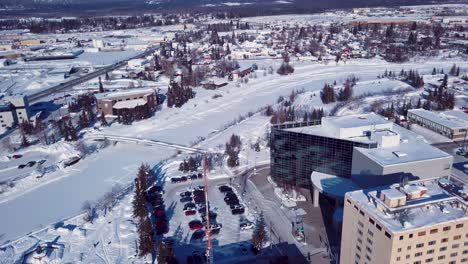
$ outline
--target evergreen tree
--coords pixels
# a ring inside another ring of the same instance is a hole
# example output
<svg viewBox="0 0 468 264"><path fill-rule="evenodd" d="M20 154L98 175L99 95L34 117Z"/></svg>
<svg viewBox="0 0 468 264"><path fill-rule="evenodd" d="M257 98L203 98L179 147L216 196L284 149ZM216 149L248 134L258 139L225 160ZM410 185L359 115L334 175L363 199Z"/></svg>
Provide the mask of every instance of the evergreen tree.
<svg viewBox="0 0 468 264"><path fill-rule="evenodd" d="M432 75L436 75L437 72L435 66L432 71Z"/></svg>
<svg viewBox="0 0 468 264"><path fill-rule="evenodd" d="M104 88L102 82L101 77L99 77L99 92L102 93L104 92ZM106 74L107 76L107 73Z"/></svg>
<svg viewBox="0 0 468 264"><path fill-rule="evenodd" d="M171 245L170 244L165 242L166 241L161 241L158 246L157 259L157 263L160 264L164 264L177 263L175 256L175 253Z"/></svg>
<svg viewBox="0 0 468 264"><path fill-rule="evenodd" d="M133 216L142 219L148 215L147 209L146 206L145 194L147 187L147 180L149 172L148 168L146 165L142 164L139 168L138 172L137 177L135 180L135 194L132 202L133 208Z"/></svg>
<svg viewBox="0 0 468 264"><path fill-rule="evenodd" d="M262 212L256 224L256 227L252 235L252 244L254 248L258 251L260 251L266 243L267 239L266 227L263 215L263 212Z"/></svg>
<svg viewBox="0 0 468 264"><path fill-rule="evenodd" d="M148 216L145 216L143 219L142 218L138 227L139 241L139 256L142 257L148 254L153 254L154 252L155 245L154 236L154 232L152 227L151 222Z"/></svg>

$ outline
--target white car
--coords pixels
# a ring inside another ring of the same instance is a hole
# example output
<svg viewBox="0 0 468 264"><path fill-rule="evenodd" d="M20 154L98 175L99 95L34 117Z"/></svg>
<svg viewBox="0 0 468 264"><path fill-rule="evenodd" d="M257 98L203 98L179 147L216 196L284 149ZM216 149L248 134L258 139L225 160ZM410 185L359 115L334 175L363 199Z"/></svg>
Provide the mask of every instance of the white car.
<svg viewBox="0 0 468 264"><path fill-rule="evenodd" d="M250 222L243 222L241 223L240 224L240 229L243 230L248 230L253 228L254 226L254 224Z"/></svg>

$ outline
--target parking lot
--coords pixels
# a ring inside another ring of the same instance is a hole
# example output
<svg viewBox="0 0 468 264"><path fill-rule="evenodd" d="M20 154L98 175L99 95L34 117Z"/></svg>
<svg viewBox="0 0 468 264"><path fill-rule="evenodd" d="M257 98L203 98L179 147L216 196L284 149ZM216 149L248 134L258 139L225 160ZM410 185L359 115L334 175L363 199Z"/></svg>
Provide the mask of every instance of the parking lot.
<svg viewBox="0 0 468 264"><path fill-rule="evenodd" d="M163 236L172 238L175 242L174 248L179 260L191 262L192 255L203 255L207 245L207 239L205 231L206 221L206 210L204 201L203 179L196 174L178 175L176 180L167 179L163 186L164 192L162 196L165 207L164 215L167 220L168 227ZM235 188L229 185L230 179L226 177L222 177L209 180L208 189L208 196L210 212L210 218L214 258L218 260L233 258L254 256L250 246L254 224L256 219L248 208ZM154 211L156 217L162 212Z"/></svg>

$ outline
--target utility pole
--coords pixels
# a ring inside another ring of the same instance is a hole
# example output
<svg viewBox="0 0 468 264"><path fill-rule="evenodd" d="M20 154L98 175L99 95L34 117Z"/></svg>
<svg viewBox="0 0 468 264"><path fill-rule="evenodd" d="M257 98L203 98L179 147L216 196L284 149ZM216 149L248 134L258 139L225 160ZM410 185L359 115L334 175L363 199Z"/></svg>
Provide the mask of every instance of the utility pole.
<svg viewBox="0 0 468 264"><path fill-rule="evenodd" d="M207 246L205 256L206 254L207 263L213 263L212 247L211 234L210 215L208 196L208 190L207 169L207 158L205 153L204 158L203 166L204 174L204 186L205 198L206 218L206 222Z"/></svg>

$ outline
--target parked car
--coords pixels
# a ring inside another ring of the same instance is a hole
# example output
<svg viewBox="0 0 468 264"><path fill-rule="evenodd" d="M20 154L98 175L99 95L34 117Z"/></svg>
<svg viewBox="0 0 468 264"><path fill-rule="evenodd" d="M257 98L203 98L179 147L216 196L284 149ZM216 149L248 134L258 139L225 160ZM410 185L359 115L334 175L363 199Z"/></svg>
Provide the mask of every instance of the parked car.
<svg viewBox="0 0 468 264"><path fill-rule="evenodd" d="M189 176L190 180L196 180L197 179L197 175L195 174Z"/></svg>
<svg viewBox="0 0 468 264"><path fill-rule="evenodd" d="M181 182L180 178L176 177L172 177L171 179L171 183L177 183Z"/></svg>
<svg viewBox="0 0 468 264"><path fill-rule="evenodd" d="M42 159L38 161L38 165L40 165L44 164L47 160L46 159Z"/></svg>
<svg viewBox="0 0 468 264"><path fill-rule="evenodd" d="M192 196L192 193L189 191L184 191L186 192L181 192L180 195L181 198L190 197Z"/></svg>
<svg viewBox="0 0 468 264"><path fill-rule="evenodd" d="M198 190L204 191L204 186L202 185L198 185L200 186L197 186L193 189Z"/></svg>
<svg viewBox="0 0 468 264"><path fill-rule="evenodd" d="M18 167L18 169L22 169L26 167L26 165L24 164L20 164Z"/></svg>
<svg viewBox="0 0 468 264"><path fill-rule="evenodd" d="M147 190L147 193L151 193L164 194L164 191L162 186L158 185L155 185L151 187Z"/></svg>
<svg viewBox="0 0 468 264"><path fill-rule="evenodd" d="M186 210L185 212L184 210L184 214L187 216L195 215L196 214L196 210Z"/></svg>
<svg viewBox="0 0 468 264"><path fill-rule="evenodd" d="M201 230L197 230L192 234L191 239L192 240L194 240L203 239L203 238L205 235L205 231Z"/></svg>
<svg viewBox="0 0 468 264"><path fill-rule="evenodd" d="M81 158L78 156L74 156L68 159L64 162L64 166L66 167L76 164Z"/></svg>
<svg viewBox="0 0 468 264"><path fill-rule="evenodd" d="M183 177L180 177L180 182L185 182L189 179L185 176L181 176Z"/></svg>
<svg viewBox="0 0 468 264"><path fill-rule="evenodd" d="M253 228L254 226L254 224L248 221L244 221L246 222L241 222L240 225L240 229L243 230L248 230Z"/></svg>
<svg viewBox="0 0 468 264"><path fill-rule="evenodd" d="M219 234L220 231L222 227L222 225L217 223L212 223L211 222L210 227L211 234Z"/></svg>
<svg viewBox="0 0 468 264"><path fill-rule="evenodd" d="M193 220L188 223L190 224L188 224L190 229L193 230L202 229L204 227L202 222L199 220Z"/></svg>
<svg viewBox="0 0 468 264"><path fill-rule="evenodd" d="M12 156L13 159L18 159L24 156L20 154L15 154L13 155Z"/></svg>
<svg viewBox="0 0 468 264"><path fill-rule="evenodd" d="M184 204L184 209L182 210L194 210L196 209L196 205L194 203L190 202L186 204Z"/></svg>
<svg viewBox="0 0 468 264"><path fill-rule="evenodd" d="M183 197L185 198L181 198L180 201L180 202L184 203L188 202L192 202L193 201L192 197Z"/></svg>
<svg viewBox="0 0 468 264"><path fill-rule="evenodd" d="M202 173L198 173L197 176L199 179L203 178L203 174Z"/></svg>
<svg viewBox="0 0 468 264"><path fill-rule="evenodd" d="M223 185L218 188L221 193L223 193L232 192L232 188L228 186L224 185Z"/></svg>
<svg viewBox="0 0 468 264"><path fill-rule="evenodd" d="M235 208L237 209L232 209L232 211L231 211L233 215L239 215L244 213L245 211L245 209L243 208Z"/></svg>

